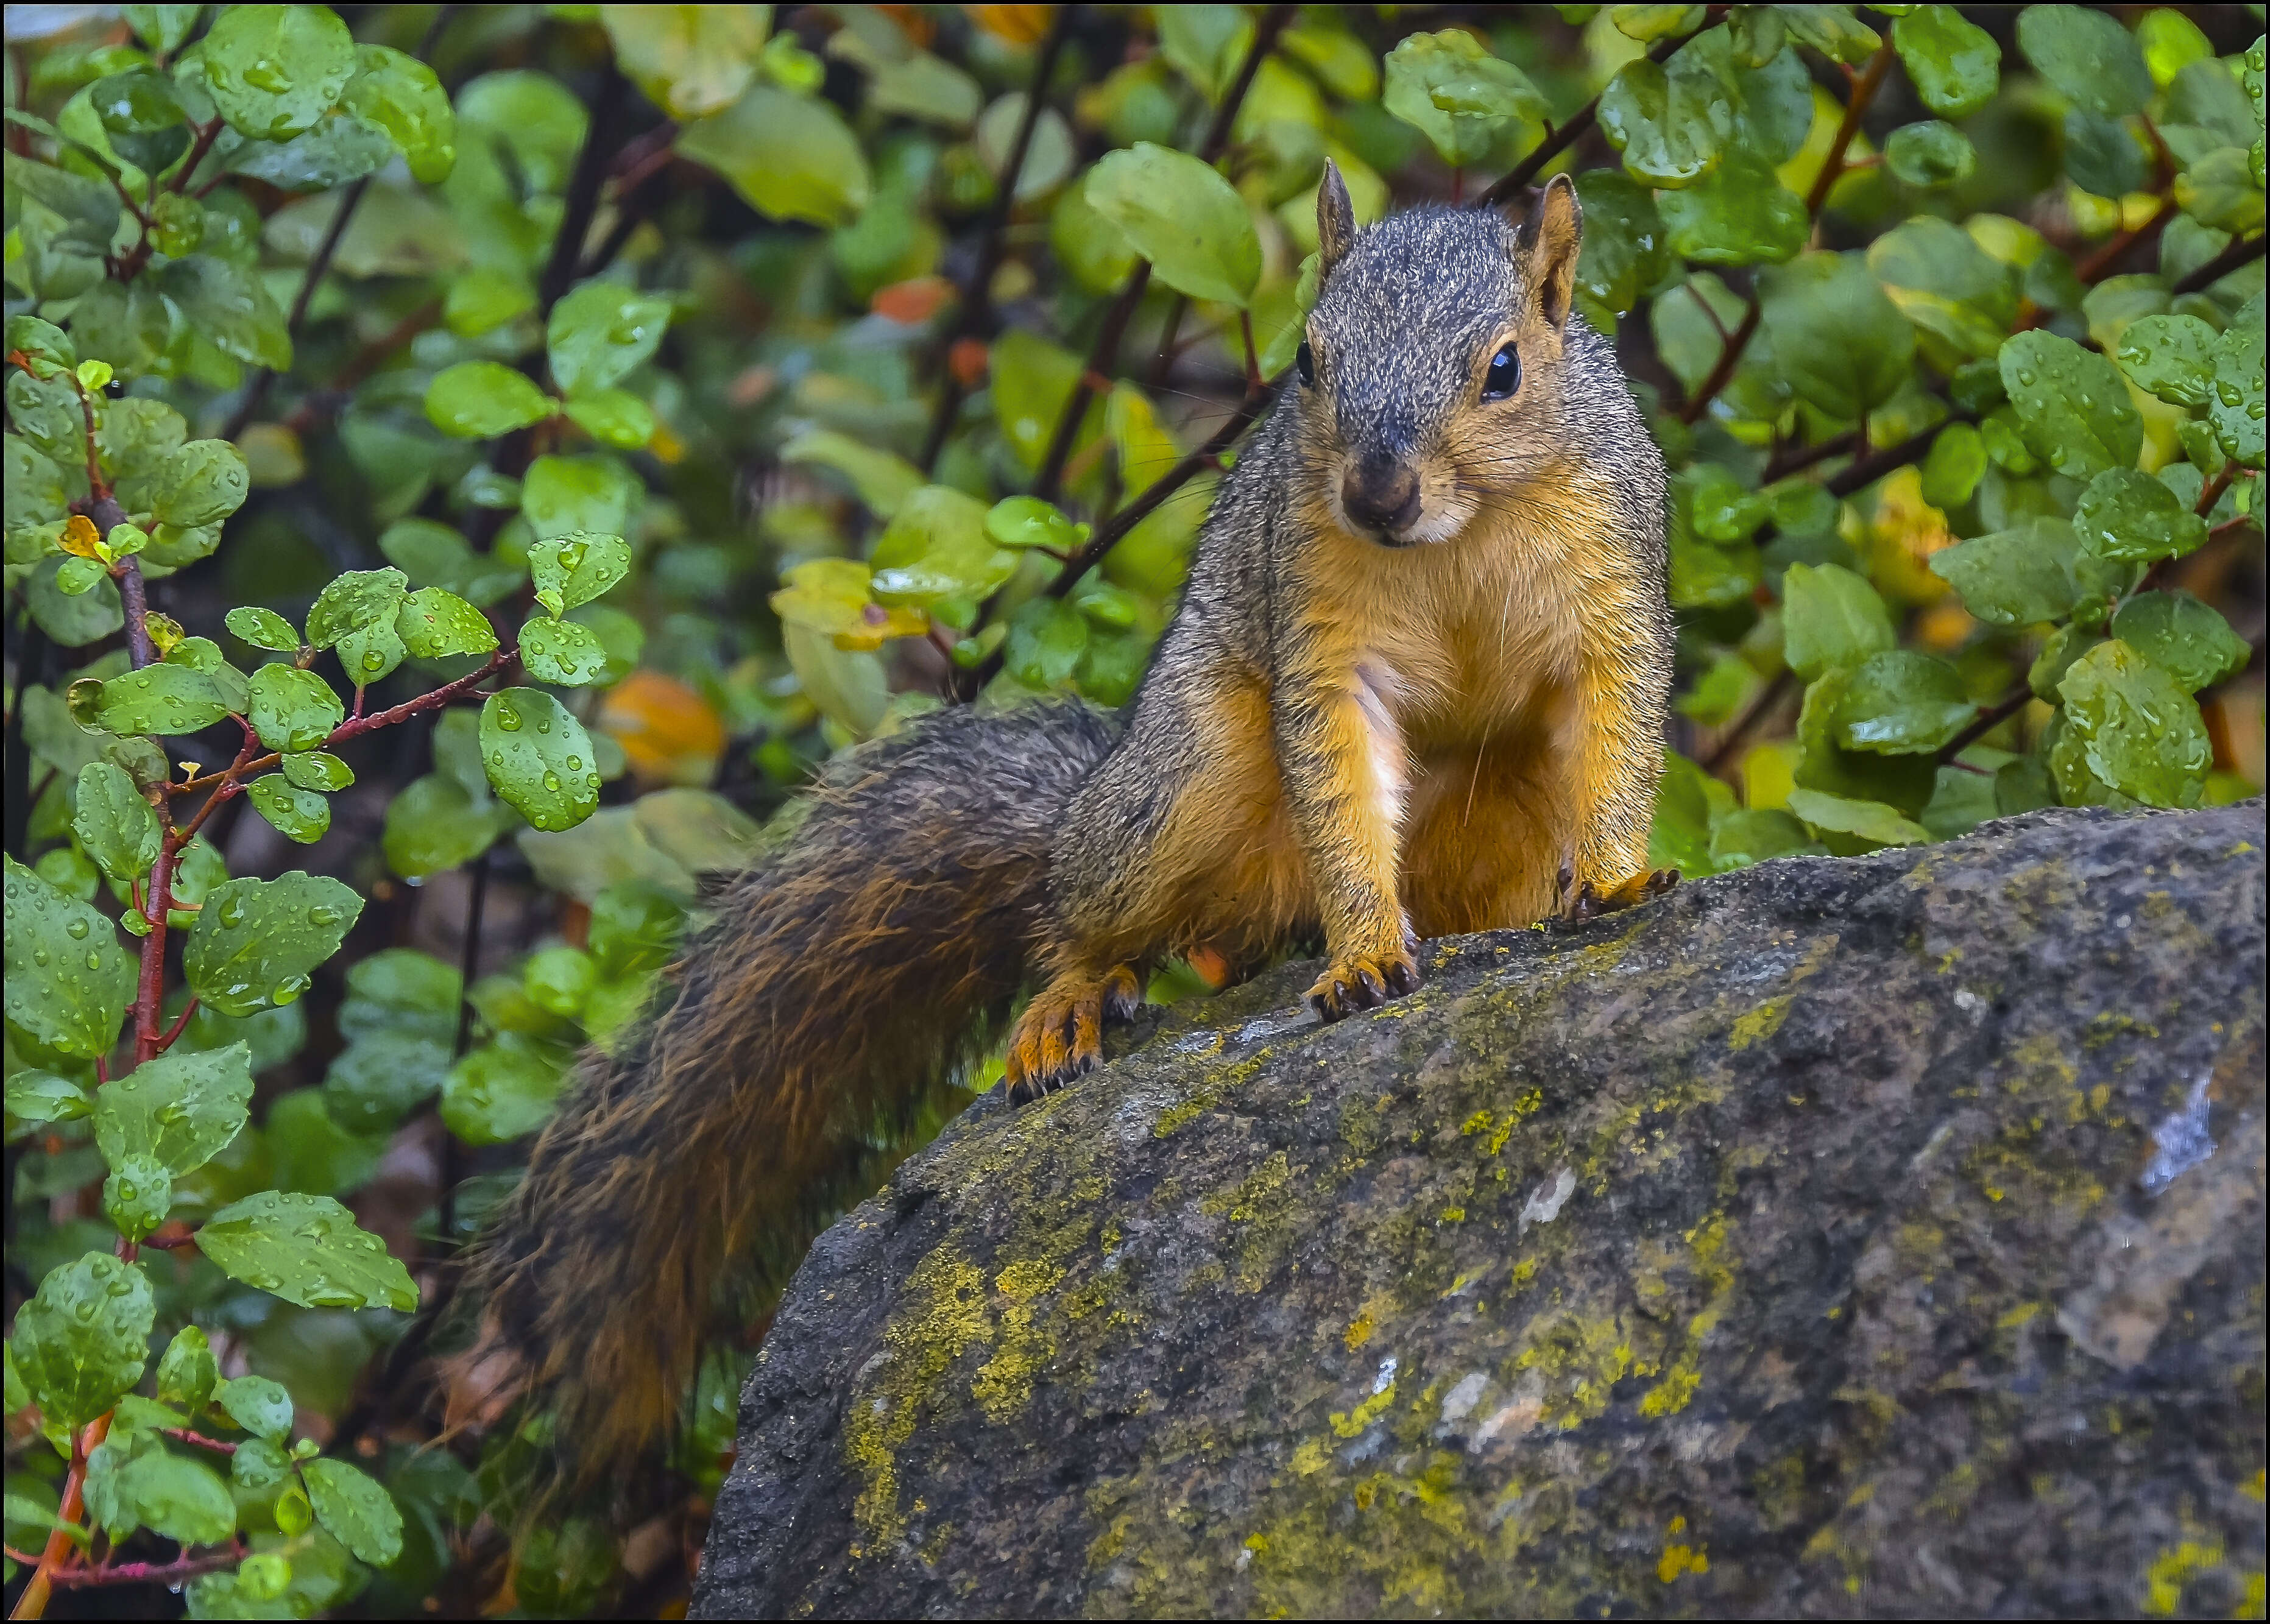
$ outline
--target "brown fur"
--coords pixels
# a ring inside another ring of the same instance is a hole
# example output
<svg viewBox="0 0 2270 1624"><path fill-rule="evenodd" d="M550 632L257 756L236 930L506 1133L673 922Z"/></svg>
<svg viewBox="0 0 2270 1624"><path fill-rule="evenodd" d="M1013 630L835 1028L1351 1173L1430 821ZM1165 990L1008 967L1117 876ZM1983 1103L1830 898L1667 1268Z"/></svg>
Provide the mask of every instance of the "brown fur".
<svg viewBox="0 0 2270 1624"><path fill-rule="evenodd" d="M1664 467L1605 342L1569 315L1582 227L1573 189L1556 179L1522 231L1473 211L1420 211L1358 232L1335 172L1319 189L1322 293L1307 327L1310 377L1278 404L1227 480L1204 531L1181 605L1117 733L1078 707L937 716L837 768L788 846L724 900L718 925L690 950L675 1000L616 1060L596 1057L536 1148L529 1175L472 1265L484 1336L460 1367L477 1399L497 1381L550 1403L580 1472L605 1471L667 1433L698 1355L717 1281L769 1257L775 1279L802 1245L813 1188L840 1189L872 1159L873 1133L996 1028L1030 970L1047 975L1013 1032L1005 1062L1013 1099L1059 1087L1100 1062L1102 1024L1139 997L1143 973L1168 953L1247 969L1321 928L1331 960L1309 997L1329 1020L1417 985L1416 938L1643 901L1669 881L1646 867L1673 640L1664 595ZM1494 355L1518 351L1519 387L1487 386Z"/></svg>

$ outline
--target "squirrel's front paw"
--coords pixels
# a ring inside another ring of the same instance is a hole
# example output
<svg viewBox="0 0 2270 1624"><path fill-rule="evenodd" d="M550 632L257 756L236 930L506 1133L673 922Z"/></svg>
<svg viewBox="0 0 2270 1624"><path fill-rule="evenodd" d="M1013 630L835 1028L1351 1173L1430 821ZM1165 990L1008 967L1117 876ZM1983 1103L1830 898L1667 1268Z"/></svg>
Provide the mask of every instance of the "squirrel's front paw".
<svg viewBox="0 0 2270 1624"><path fill-rule="evenodd" d="M1305 994L1308 1002L1324 1022L1333 1022L1361 1009L1378 1007L1391 998L1410 992L1420 984L1419 970L1411 955L1400 950L1389 951L1334 960Z"/></svg>
<svg viewBox="0 0 2270 1624"><path fill-rule="evenodd" d="M1107 1016L1116 1020L1130 1017L1141 1002L1142 986L1132 968L1122 964L1098 979L1061 976L1035 996L1020 1016L1012 1034L1005 1057L1005 1079L1012 1103L1023 1104L1062 1087L1102 1063L1102 1024Z"/></svg>
<svg viewBox="0 0 2270 1624"><path fill-rule="evenodd" d="M1677 868L1639 871L1603 892L1590 880L1576 883L1572 866L1564 866L1561 876L1559 918L1567 922L1581 921L1643 902L1674 890L1681 878Z"/></svg>

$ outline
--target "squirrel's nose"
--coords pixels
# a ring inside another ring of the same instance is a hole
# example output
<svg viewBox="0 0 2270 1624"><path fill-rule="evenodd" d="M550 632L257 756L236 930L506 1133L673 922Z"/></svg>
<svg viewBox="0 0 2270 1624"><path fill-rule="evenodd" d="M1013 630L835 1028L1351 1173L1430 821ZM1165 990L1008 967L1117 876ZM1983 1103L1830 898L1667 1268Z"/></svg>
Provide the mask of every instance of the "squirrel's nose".
<svg viewBox="0 0 2270 1624"><path fill-rule="evenodd" d="M1344 479L1342 494L1344 508L1352 519L1367 529L1390 537L1408 526L1418 516L1421 502L1419 482L1413 470L1390 456L1367 457L1349 470Z"/></svg>

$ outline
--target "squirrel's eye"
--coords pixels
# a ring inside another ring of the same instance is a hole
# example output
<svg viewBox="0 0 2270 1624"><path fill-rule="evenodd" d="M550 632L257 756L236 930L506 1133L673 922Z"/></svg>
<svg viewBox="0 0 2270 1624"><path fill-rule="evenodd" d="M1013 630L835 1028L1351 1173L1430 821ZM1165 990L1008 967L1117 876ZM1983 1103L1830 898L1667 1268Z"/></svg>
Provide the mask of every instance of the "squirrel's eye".
<svg viewBox="0 0 2270 1624"><path fill-rule="evenodd" d="M1295 358L1297 367L1302 384L1312 387L1315 382L1314 358L1310 345L1304 340L1298 346Z"/></svg>
<svg viewBox="0 0 2270 1624"><path fill-rule="evenodd" d="M1520 382L1520 366L1517 347L1509 342L1494 356L1487 368L1480 399L1486 402L1507 399L1515 393Z"/></svg>

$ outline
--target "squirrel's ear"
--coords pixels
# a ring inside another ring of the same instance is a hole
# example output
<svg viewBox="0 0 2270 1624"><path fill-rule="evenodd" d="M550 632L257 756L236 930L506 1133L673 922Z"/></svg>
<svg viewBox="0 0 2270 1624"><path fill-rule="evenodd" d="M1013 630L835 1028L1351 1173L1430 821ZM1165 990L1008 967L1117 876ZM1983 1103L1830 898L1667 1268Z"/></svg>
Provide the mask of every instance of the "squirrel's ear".
<svg viewBox="0 0 2270 1624"><path fill-rule="evenodd" d="M1581 248L1582 222L1581 208L1575 187L1566 174L1554 175L1532 210L1519 234L1530 294L1545 325L1556 331L1563 327L1569 313L1574 278Z"/></svg>
<svg viewBox="0 0 2270 1624"><path fill-rule="evenodd" d="M1319 246L1318 273L1320 279L1343 257L1352 241L1356 229L1349 193L1336 163L1327 157L1317 192L1317 219Z"/></svg>

